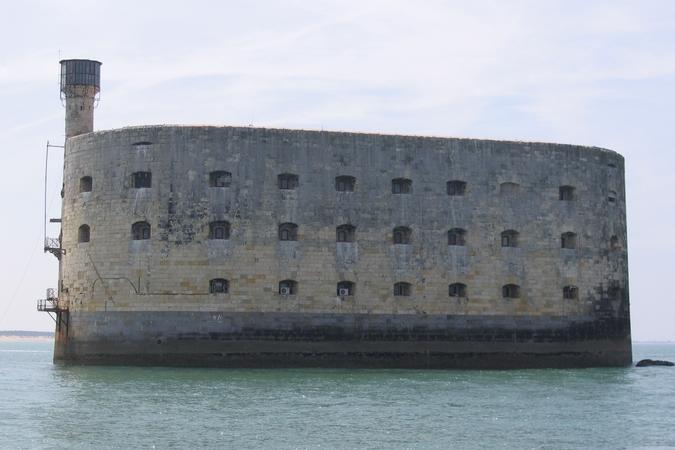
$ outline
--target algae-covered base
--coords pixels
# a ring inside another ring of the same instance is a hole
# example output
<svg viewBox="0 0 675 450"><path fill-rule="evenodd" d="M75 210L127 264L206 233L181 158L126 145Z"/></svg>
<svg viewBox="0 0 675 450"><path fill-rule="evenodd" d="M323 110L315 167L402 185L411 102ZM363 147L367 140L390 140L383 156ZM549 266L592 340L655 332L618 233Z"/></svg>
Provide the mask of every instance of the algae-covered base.
<svg viewBox="0 0 675 450"><path fill-rule="evenodd" d="M185 366L220 367L321 367L404 368L467 368L500 369L504 368L626 366L631 364L631 343L627 333L628 322L614 319L598 320L570 320L563 317L530 317L474 316L358 315L271 313L137 312L80 312L69 317L69 335L59 334L55 346L54 362L73 364Z"/></svg>

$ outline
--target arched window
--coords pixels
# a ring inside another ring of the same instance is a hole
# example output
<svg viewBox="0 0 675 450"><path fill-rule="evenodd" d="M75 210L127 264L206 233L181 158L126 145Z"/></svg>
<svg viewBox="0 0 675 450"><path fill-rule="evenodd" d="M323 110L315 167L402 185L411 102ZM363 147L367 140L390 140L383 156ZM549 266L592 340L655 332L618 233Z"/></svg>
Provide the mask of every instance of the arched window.
<svg viewBox="0 0 675 450"><path fill-rule="evenodd" d="M620 246L618 237L616 235L612 235L610 239L610 249L613 251L620 250L621 246Z"/></svg>
<svg viewBox="0 0 675 450"><path fill-rule="evenodd" d="M561 248L568 249L574 249L576 248L577 240L577 236L575 233L571 232L566 232L561 235Z"/></svg>
<svg viewBox="0 0 675 450"><path fill-rule="evenodd" d="M466 285L462 283L454 283L449 285L449 296L452 297L466 297Z"/></svg>
<svg viewBox="0 0 675 450"><path fill-rule="evenodd" d="M519 235L518 231L512 230L506 230L501 233L501 247L518 247Z"/></svg>
<svg viewBox="0 0 675 450"><path fill-rule="evenodd" d="M337 226L336 231L336 238L337 242L355 242L355 232L356 228L352 225L348 224Z"/></svg>
<svg viewBox="0 0 675 450"><path fill-rule="evenodd" d="M411 294L411 284L406 282L399 282L394 284L394 296L410 296Z"/></svg>
<svg viewBox="0 0 675 450"><path fill-rule="evenodd" d="M518 285L512 284L507 284L502 287L502 294L503 298L519 298L520 296L520 288Z"/></svg>
<svg viewBox="0 0 675 450"><path fill-rule="evenodd" d="M293 280L283 280L279 282L279 294L284 295L295 295L297 292L297 282Z"/></svg>
<svg viewBox="0 0 675 450"><path fill-rule="evenodd" d="M392 194L409 194L412 190L412 180L404 178L397 178L392 180Z"/></svg>
<svg viewBox="0 0 675 450"><path fill-rule="evenodd" d="M83 243L89 242L90 240L90 228L88 225L84 224L79 227L78 232L78 242Z"/></svg>
<svg viewBox="0 0 675 450"><path fill-rule="evenodd" d="M345 297L354 295L354 289L355 285L353 282L347 281L342 281L337 283L337 296L341 297Z"/></svg>
<svg viewBox="0 0 675 450"><path fill-rule="evenodd" d="M412 230L409 228L404 226L400 226L393 229L393 244L410 244L411 242Z"/></svg>
<svg viewBox="0 0 675 450"><path fill-rule="evenodd" d="M209 187L230 187L231 183L232 176L230 172L224 171L214 171L209 173Z"/></svg>
<svg viewBox="0 0 675 450"><path fill-rule="evenodd" d="M452 196L464 196L466 189L466 182L458 180L451 180L446 183L446 187L447 195Z"/></svg>
<svg viewBox="0 0 675 450"><path fill-rule="evenodd" d="M339 176L335 178L335 187L336 191L343 192L352 192L355 190L355 186L356 178L351 176Z"/></svg>
<svg viewBox="0 0 675 450"><path fill-rule="evenodd" d="M575 199L575 188L572 186L565 185L567 186L560 186L559 189L559 200L564 201L571 201Z"/></svg>
<svg viewBox="0 0 675 450"><path fill-rule="evenodd" d="M278 175L278 185L279 189L286 190L292 190L297 189L299 183L299 179L298 175L294 174L285 173Z"/></svg>
<svg viewBox="0 0 675 450"><path fill-rule="evenodd" d="M133 186L135 188L150 188L152 183L152 176L151 172L136 172L132 174Z"/></svg>
<svg viewBox="0 0 675 450"><path fill-rule="evenodd" d="M211 294L224 293L229 293L229 281L225 279L217 278L218 279L213 279L209 281L209 290Z"/></svg>
<svg viewBox="0 0 675 450"><path fill-rule="evenodd" d="M578 288L575 286L567 286L563 287L563 298L566 299L577 299L578 297Z"/></svg>
<svg viewBox="0 0 675 450"><path fill-rule="evenodd" d="M510 182L505 182L500 184L500 188L499 191L501 195L513 195L518 193L520 189L520 185L518 183Z"/></svg>
<svg viewBox="0 0 675 450"><path fill-rule="evenodd" d="M85 176L80 179L79 190L80 193L87 192L91 192L93 183L92 182L92 177L90 176Z"/></svg>
<svg viewBox="0 0 675 450"><path fill-rule="evenodd" d="M617 196L617 195L616 191L609 191L607 201L608 199L608 202L612 203L616 202Z"/></svg>
<svg viewBox="0 0 675 450"><path fill-rule="evenodd" d="M448 231L448 246L464 246L465 242L466 230L459 228L453 228Z"/></svg>
<svg viewBox="0 0 675 450"><path fill-rule="evenodd" d="M226 240L230 238L230 226L229 222L225 221L217 221L209 223L209 239L222 240Z"/></svg>
<svg viewBox="0 0 675 450"><path fill-rule="evenodd" d="M297 232L298 226L293 223L284 223L279 225L279 240L284 241L297 241Z"/></svg>
<svg viewBox="0 0 675 450"><path fill-rule="evenodd" d="M151 233L151 227L149 223L144 221L140 221L142 222L137 222L132 225L132 240L145 240L150 239Z"/></svg>

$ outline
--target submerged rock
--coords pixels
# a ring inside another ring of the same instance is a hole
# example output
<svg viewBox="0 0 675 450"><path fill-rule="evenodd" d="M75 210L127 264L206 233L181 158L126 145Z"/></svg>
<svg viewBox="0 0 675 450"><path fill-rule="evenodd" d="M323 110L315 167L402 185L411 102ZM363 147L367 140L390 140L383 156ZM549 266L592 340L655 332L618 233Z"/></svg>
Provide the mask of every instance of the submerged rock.
<svg viewBox="0 0 675 450"><path fill-rule="evenodd" d="M636 364L636 367L657 366L674 366L675 364L675 363L668 361L663 360L659 360L643 359Z"/></svg>

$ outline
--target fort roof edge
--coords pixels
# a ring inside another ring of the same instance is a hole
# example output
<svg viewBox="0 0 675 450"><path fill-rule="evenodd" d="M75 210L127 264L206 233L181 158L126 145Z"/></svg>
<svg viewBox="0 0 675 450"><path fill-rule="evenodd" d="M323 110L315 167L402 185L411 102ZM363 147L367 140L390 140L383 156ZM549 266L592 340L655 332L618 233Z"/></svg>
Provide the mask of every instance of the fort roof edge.
<svg viewBox="0 0 675 450"><path fill-rule="evenodd" d="M372 132L333 130L322 130L298 128L288 128L266 127L235 125L211 125L165 124L156 124L152 125L134 125L95 131L68 138L77 140L81 138L135 130L180 129L219 129L244 130L262 132L269 132L304 133L320 135L336 135L370 137L385 137L409 140L430 140L476 142L490 144L495 143L521 145L550 146L561 148L593 150L614 155L624 159L623 155L614 150L597 146L539 141L525 141L515 140L444 136Z"/></svg>

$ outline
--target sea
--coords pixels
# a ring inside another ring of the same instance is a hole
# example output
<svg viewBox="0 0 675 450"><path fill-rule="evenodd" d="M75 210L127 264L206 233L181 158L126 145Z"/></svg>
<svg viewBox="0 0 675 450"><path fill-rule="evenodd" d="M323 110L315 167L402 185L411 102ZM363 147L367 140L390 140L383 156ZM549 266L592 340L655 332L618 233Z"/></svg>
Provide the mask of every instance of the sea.
<svg viewBox="0 0 675 450"><path fill-rule="evenodd" d="M675 448L675 367L508 370L459 370L221 369L59 366L52 364L52 343L0 341L0 449L163 449L168 448L365 449L658 449ZM649 358L675 361L675 343L634 343L634 360Z"/></svg>

